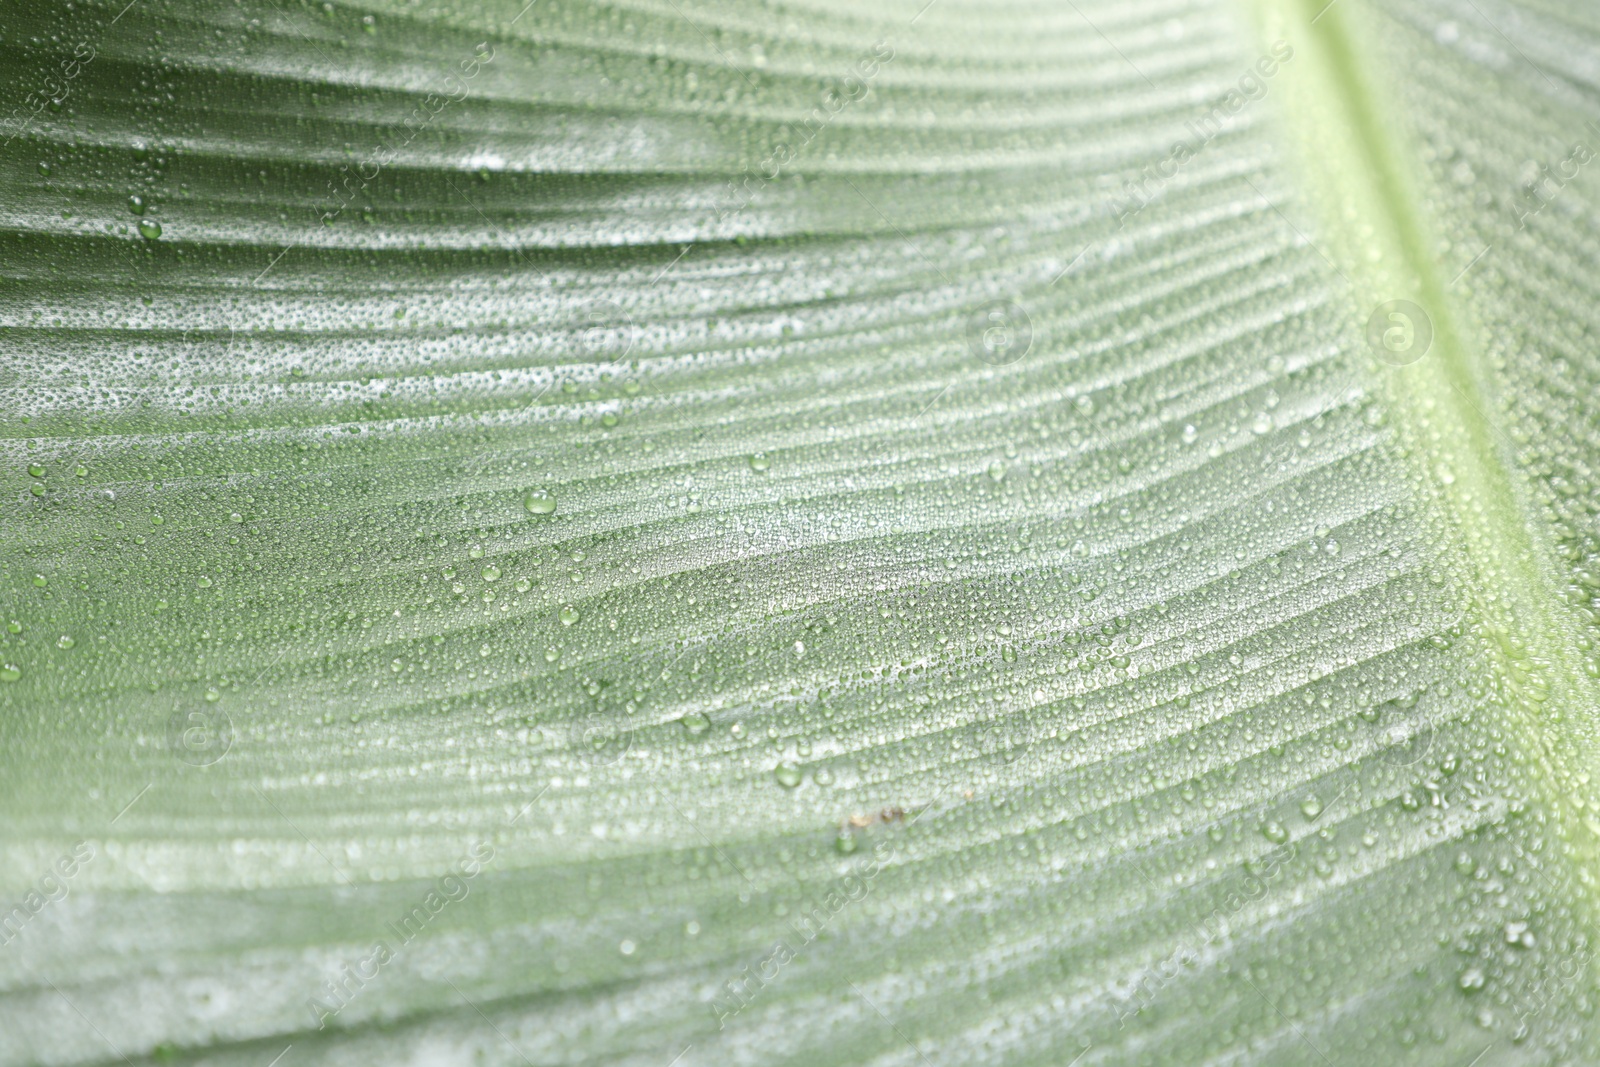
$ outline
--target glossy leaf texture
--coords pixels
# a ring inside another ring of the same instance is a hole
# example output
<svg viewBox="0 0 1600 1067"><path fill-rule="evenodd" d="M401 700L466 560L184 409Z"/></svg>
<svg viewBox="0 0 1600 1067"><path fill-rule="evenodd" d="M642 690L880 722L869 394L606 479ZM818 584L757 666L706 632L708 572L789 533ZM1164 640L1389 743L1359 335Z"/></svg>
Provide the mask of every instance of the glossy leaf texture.
<svg viewBox="0 0 1600 1067"><path fill-rule="evenodd" d="M1600 9L1552 0L1038 0L353 3L7 2L1 9L0 276L0 1063L707 1065L1566 1064L1600 1060L1595 1017L1600 397L1595 338Z"/></svg>

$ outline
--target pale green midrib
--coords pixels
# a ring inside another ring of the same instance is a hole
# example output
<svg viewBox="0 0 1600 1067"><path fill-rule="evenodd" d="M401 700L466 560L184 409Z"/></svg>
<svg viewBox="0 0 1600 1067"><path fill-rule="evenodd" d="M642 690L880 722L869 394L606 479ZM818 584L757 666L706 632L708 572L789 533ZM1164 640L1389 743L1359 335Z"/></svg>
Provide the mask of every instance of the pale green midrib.
<svg viewBox="0 0 1600 1067"><path fill-rule="evenodd" d="M1318 92L1307 108L1307 91L1290 89L1286 118L1302 175L1316 177L1304 185L1323 225L1319 227L1353 282L1354 312L1364 315L1386 299L1410 298L1428 310L1435 332L1432 350L1420 361L1374 380L1395 411L1398 432L1411 443L1420 481L1442 505L1448 525L1462 537L1473 609L1491 629L1525 638L1525 655L1514 661L1503 639L1492 643L1495 665L1510 690L1503 707L1544 774L1530 785L1544 795L1582 882L1591 885L1600 868L1600 855L1575 818L1583 813L1569 799L1600 759L1593 741L1575 729L1558 727L1533 707L1561 708L1563 723L1574 724L1600 701L1575 655L1571 619L1561 616L1552 550L1526 522L1525 503L1505 451L1497 446L1479 381L1490 373L1462 325L1470 320L1454 299L1431 254L1422 200L1398 163L1392 135L1374 105L1370 76L1356 56L1350 24L1367 16L1350 0L1245 0L1254 15L1261 49L1280 36L1290 36L1299 66L1292 74L1312 79ZM1455 485L1438 485L1431 471L1419 469L1440 455L1426 442L1425 428L1439 436ZM1349 223L1348 204L1374 206L1373 233L1364 242ZM1522 679L1538 672L1541 663L1549 698L1535 701ZM1401 278L1365 255L1370 250L1396 254ZM1600 925L1600 908L1589 902L1590 925Z"/></svg>

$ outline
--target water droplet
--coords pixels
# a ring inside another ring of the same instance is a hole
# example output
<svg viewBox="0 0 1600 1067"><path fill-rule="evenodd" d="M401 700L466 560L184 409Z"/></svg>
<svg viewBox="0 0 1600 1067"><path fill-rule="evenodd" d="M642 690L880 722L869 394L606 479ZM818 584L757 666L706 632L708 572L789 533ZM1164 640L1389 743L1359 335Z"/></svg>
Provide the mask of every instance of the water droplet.
<svg viewBox="0 0 1600 1067"><path fill-rule="evenodd" d="M542 489L536 489L527 494L524 500L525 509L531 514L540 515L548 515L554 513L556 509L556 499L551 493Z"/></svg>
<svg viewBox="0 0 1600 1067"><path fill-rule="evenodd" d="M10 663L0 665L0 681L9 682L14 682L18 680L22 677L22 672L20 668Z"/></svg>
<svg viewBox="0 0 1600 1067"><path fill-rule="evenodd" d="M759 452L752 455L748 458L748 463L751 470L757 473L765 473L769 471L771 465L770 460L765 453Z"/></svg>
<svg viewBox="0 0 1600 1067"><path fill-rule="evenodd" d="M1300 809L1304 817L1309 821L1315 820L1323 811L1323 805L1319 798L1311 796L1301 802Z"/></svg>
<svg viewBox="0 0 1600 1067"><path fill-rule="evenodd" d="M1285 827L1275 821L1271 821L1262 826L1261 831L1266 839L1275 844L1282 844L1288 841L1289 834Z"/></svg>
<svg viewBox="0 0 1600 1067"><path fill-rule="evenodd" d="M502 573L499 568L491 564L483 568L481 573L482 579L486 582L495 582L501 577Z"/></svg>
<svg viewBox="0 0 1600 1067"><path fill-rule="evenodd" d="M61 635L56 642L58 648L65 650L73 648L76 642L70 635Z"/></svg>
<svg viewBox="0 0 1600 1067"><path fill-rule="evenodd" d="M801 783L802 775L800 768L791 762L785 762L778 764L774 771L774 776L779 785L787 789L795 788Z"/></svg>
<svg viewBox="0 0 1600 1067"><path fill-rule="evenodd" d="M149 240L154 240L160 237L162 233L162 228L159 222L147 219L141 219L137 225L140 235Z"/></svg>
<svg viewBox="0 0 1600 1067"><path fill-rule="evenodd" d="M855 853L859 849L859 844L855 835L847 832L842 832L835 838L835 848L838 853L846 855Z"/></svg>
<svg viewBox="0 0 1600 1067"><path fill-rule="evenodd" d="M580 616L579 610L574 605L564 605L559 612L559 620L562 625L570 626L579 620Z"/></svg>
<svg viewBox="0 0 1600 1067"><path fill-rule="evenodd" d="M682 717L679 722L690 735L698 735L706 731L710 727L711 722L708 716L701 712L690 712Z"/></svg>
<svg viewBox="0 0 1600 1067"><path fill-rule="evenodd" d="M28 473L34 477L41 478L45 476L46 470L42 465L36 464L31 464L28 468Z"/></svg>
<svg viewBox="0 0 1600 1067"><path fill-rule="evenodd" d="M998 482L1004 479L1006 472L1006 467L1003 462L996 460L989 465L987 469L988 476L993 480Z"/></svg>
<svg viewBox="0 0 1600 1067"><path fill-rule="evenodd" d="M129 195L128 202L130 211L136 216L144 216L146 208L146 203L143 197L137 194Z"/></svg>

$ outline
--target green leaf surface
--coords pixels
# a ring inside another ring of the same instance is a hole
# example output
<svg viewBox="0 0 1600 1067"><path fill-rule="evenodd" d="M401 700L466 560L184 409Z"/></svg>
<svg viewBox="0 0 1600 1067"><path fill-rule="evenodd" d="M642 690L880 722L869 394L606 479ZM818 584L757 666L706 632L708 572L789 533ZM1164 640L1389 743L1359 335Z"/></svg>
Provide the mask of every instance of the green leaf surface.
<svg viewBox="0 0 1600 1067"><path fill-rule="evenodd" d="M1600 8L1551 0L882 0L537 0L450 4L7 0L0 9L0 623L0 1064L835 1065L1570 1064L1600 1061L1594 1013L1600 684L1600 368L1595 253L1600 232Z"/></svg>

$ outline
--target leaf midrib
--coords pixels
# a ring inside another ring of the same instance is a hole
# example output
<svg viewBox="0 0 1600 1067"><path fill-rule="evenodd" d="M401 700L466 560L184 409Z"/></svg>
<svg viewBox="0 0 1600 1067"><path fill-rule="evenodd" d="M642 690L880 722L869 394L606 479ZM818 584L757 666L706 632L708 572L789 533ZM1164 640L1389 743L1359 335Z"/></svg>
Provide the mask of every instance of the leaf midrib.
<svg viewBox="0 0 1600 1067"><path fill-rule="evenodd" d="M1562 611L1553 542L1526 519L1537 514L1510 460L1512 449L1485 413L1490 407L1482 383L1493 380L1468 305L1454 294L1429 248L1437 247L1424 199L1399 161L1403 116L1384 120L1372 92L1379 76L1353 46L1373 17L1350 0L1249 0L1260 48L1283 36L1296 48L1296 67L1277 80L1283 87L1278 106L1318 227L1320 249L1331 254L1350 283L1350 313L1361 317L1389 299L1410 299L1427 310L1435 332L1431 350L1412 365L1360 374L1387 401L1421 493L1437 506L1442 564L1461 563L1465 573L1462 585L1489 652L1483 669L1495 706L1509 718L1540 773L1530 775L1580 880L1590 886L1600 871L1600 820L1584 817L1581 790L1600 761L1600 744L1582 729L1582 715L1600 705L1600 690L1581 668L1575 619ZM1587 919L1595 926L1600 910L1589 900ZM1366 321L1358 316L1350 331L1360 337ZM1372 232L1351 224L1352 211ZM1439 476L1440 467L1448 467L1454 482Z"/></svg>

